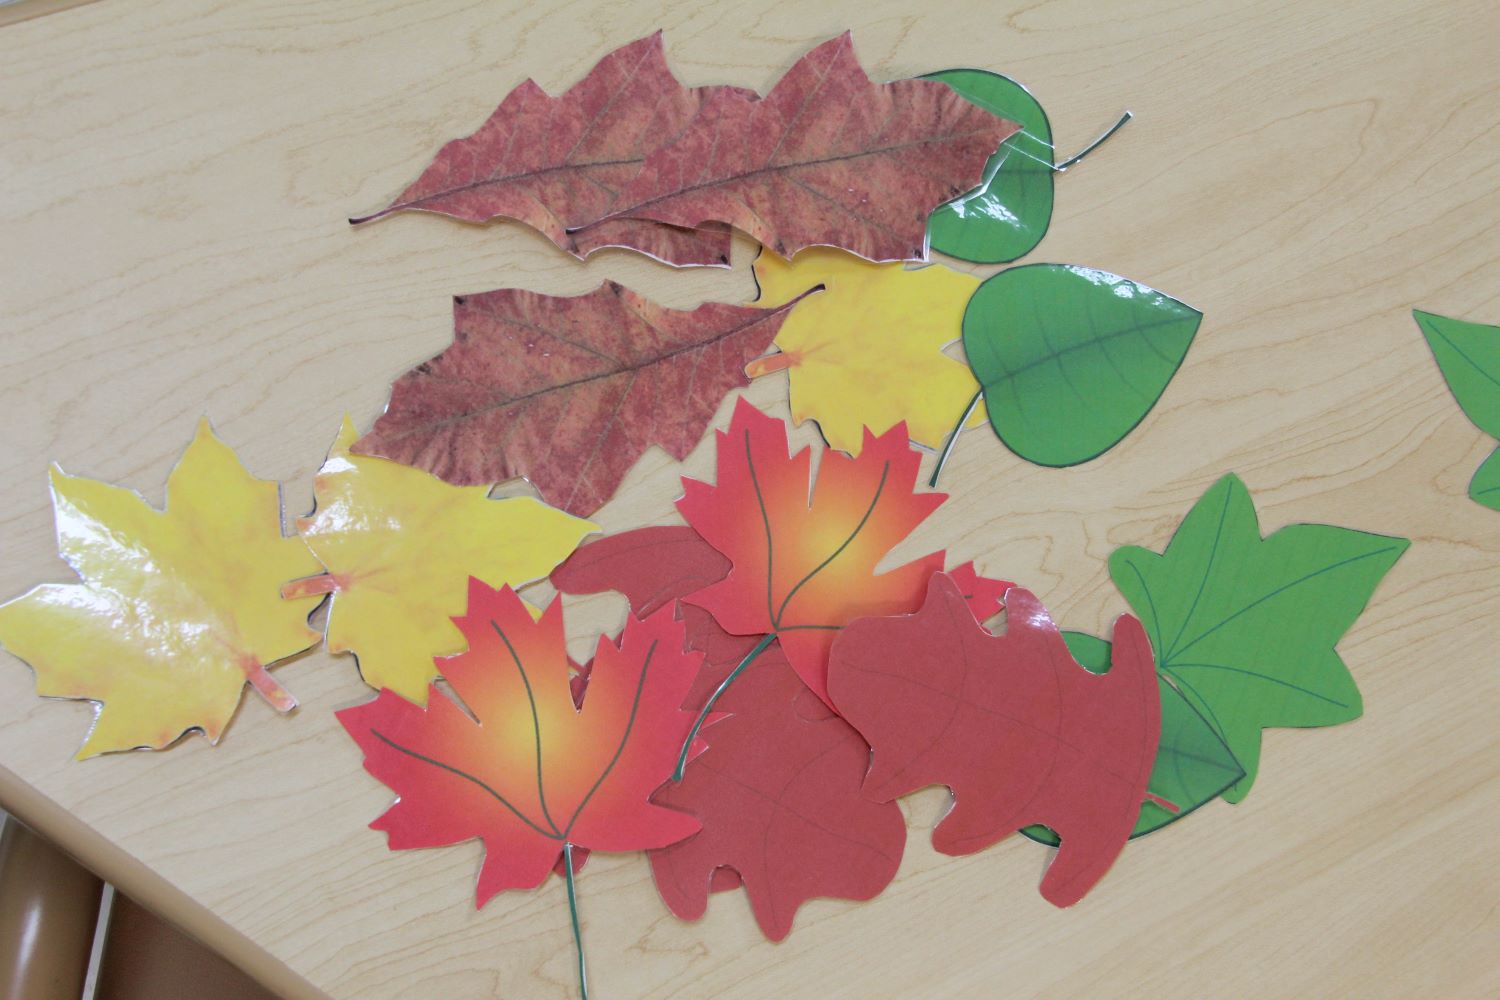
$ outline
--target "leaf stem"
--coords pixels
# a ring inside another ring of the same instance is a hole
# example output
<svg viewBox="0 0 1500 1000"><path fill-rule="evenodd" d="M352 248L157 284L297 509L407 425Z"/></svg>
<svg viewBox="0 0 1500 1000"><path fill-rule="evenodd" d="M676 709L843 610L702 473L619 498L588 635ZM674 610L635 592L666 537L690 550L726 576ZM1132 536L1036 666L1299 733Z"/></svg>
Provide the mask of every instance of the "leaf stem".
<svg viewBox="0 0 1500 1000"><path fill-rule="evenodd" d="M587 1000L588 994L587 985L586 966L581 935L581 928L578 914L573 857L573 843L565 842L563 846L566 885L571 924L575 945L581 1000Z"/></svg>
<svg viewBox="0 0 1500 1000"><path fill-rule="evenodd" d="M1127 122L1133 118L1133 113L1126 109L1118 121L1082 150L1053 168L1056 172L1062 172L1079 162L1086 156L1110 138L1124 126Z"/></svg>
<svg viewBox="0 0 1500 1000"><path fill-rule="evenodd" d="M939 477L951 453L961 431L969 419L983 395L983 388L974 394L945 443L931 477L929 481L929 488L937 488Z"/></svg>
<svg viewBox="0 0 1500 1000"><path fill-rule="evenodd" d="M774 632L763 636L759 642L717 687L706 701L683 744L672 780L678 782L682 780L691 747L713 706L737 677L764 651L777 636Z"/></svg>

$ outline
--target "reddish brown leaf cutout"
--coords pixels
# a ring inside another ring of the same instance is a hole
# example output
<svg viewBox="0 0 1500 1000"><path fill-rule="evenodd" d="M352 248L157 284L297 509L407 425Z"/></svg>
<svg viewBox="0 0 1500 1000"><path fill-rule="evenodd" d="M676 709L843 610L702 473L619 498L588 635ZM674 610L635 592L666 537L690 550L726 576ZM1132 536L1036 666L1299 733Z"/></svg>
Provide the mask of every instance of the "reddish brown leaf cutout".
<svg viewBox="0 0 1500 1000"><path fill-rule="evenodd" d="M598 220L609 208L622 186L638 173L649 151L677 136L697 115L708 98L731 92L754 98L753 93L730 87L684 88L666 65L660 32L625 45L607 55L580 81L559 97L551 97L530 79L517 86L474 134L447 142L421 176L384 210L350 222L358 224L404 210L430 211L477 223L504 216L533 226L560 247L581 257L603 246L626 246L674 264L728 264L731 237L726 225L690 229L637 220L618 220L593 226L578 237L566 231Z"/></svg>
<svg viewBox="0 0 1500 1000"><path fill-rule="evenodd" d="M801 903L824 896L858 900L874 898L897 873L905 841L905 821L897 804L874 802L860 794L870 748L855 730L836 716L799 680L774 644L735 682L719 705L733 700L733 714L702 732L708 748L687 770L681 783L664 785L653 801L694 814L703 822L703 830L684 842L649 854L657 886L669 909L681 919L701 918L710 893L743 884L761 930L774 941L786 937ZM734 665L705 668L703 674L715 687Z"/></svg>
<svg viewBox="0 0 1500 1000"><path fill-rule="evenodd" d="M1006 595L1007 631L995 637L978 625L949 576L933 576L921 611L911 616L861 619L846 627L835 642L830 660L829 689L836 709L869 741L874 751L864 792L883 802L936 783L950 787L954 805L933 831L934 846L945 854L969 855L1030 824L1049 825L1061 839L1060 851L1042 879L1041 894L1058 907L1075 903L1103 876L1126 843L1145 796L1160 733L1160 708L1152 650L1139 622L1127 614L1116 622L1110 671L1092 675L1074 661L1055 625L1033 595L1016 587Z"/></svg>
<svg viewBox="0 0 1500 1000"><path fill-rule="evenodd" d="M708 302L694 310L668 310L610 281L594 291L577 297L554 297L516 288L455 298L455 338L451 347L396 380L385 412L353 450L411 464L458 485L486 484L526 475L552 505L586 518L609 499L632 464L653 443L680 460L697 444L725 393L747 384L744 363L766 350L795 300L772 310Z"/></svg>
<svg viewBox="0 0 1500 1000"><path fill-rule="evenodd" d="M637 175L622 189L605 221L634 217L693 228L709 221L729 222L785 258L811 245L835 245L875 261L926 259L926 221L933 209L978 185L988 158L1019 127L963 99L943 83L916 79L876 84L863 72L847 33L814 48L797 62L762 100L741 91L723 90L707 98L692 126L651 153Z"/></svg>

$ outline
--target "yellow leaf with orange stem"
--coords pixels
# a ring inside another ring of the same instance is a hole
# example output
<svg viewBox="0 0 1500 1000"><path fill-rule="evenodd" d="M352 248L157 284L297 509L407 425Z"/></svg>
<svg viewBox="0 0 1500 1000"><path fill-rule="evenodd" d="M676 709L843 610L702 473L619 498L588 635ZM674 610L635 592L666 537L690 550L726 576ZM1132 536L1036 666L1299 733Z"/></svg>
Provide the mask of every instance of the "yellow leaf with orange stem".
<svg viewBox="0 0 1500 1000"><path fill-rule="evenodd" d="M794 421L815 420L830 447L857 455L866 427L878 435L905 420L912 441L935 448L941 445L980 388L966 365L943 354L943 348L961 338L964 309L980 281L973 276L937 264L909 271L902 263L874 264L833 247L813 247L800 252L790 261L762 251L753 267L761 292L756 304L773 308L820 284L826 289L797 303L774 339L779 352L751 362L745 370L752 378L785 369L789 372L791 413ZM981 403L965 426L978 426L987 418Z"/></svg>
<svg viewBox="0 0 1500 1000"><path fill-rule="evenodd" d="M424 471L386 459L352 454L349 449L359 435L347 417L326 461L315 480L316 512L297 521L303 539L327 570L323 575L289 584L283 591L289 598L332 593L326 640L330 651L355 653L362 678L374 688L387 688L416 705L425 705L429 683L437 674L432 658L462 652L465 638L450 619L465 612L470 576L496 586L518 587L545 577L597 526L527 497L490 499L488 486L453 486Z"/></svg>
<svg viewBox="0 0 1500 1000"><path fill-rule="evenodd" d="M318 563L300 540L282 536L279 484L252 477L204 419L168 480L166 508L158 511L133 491L51 469L51 481L59 552L80 577L80 583L43 585L0 607L0 642L35 669L38 695L102 702L92 728L77 757L142 747L160 750L194 728L216 743L236 709L246 682L283 713L296 705L295 699L268 674L267 666L312 646L319 636L306 622L318 599L283 600L278 592L284 582L316 571Z"/></svg>

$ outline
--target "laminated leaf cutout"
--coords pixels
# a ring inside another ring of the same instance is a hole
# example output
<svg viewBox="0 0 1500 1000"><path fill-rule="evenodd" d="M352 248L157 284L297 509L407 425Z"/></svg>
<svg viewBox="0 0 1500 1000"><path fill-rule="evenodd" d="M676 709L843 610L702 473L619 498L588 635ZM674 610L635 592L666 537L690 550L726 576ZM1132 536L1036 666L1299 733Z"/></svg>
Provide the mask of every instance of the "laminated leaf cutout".
<svg viewBox="0 0 1500 1000"><path fill-rule="evenodd" d="M816 247L801 251L790 263L763 251L754 264L761 306L776 306L820 284L826 290L799 303L780 328L775 341L780 352L751 362L747 372L753 377L785 369L789 374L791 414L796 423L815 419L830 447L853 453L859 449L865 427L881 432L904 420L912 441L931 447L939 447L978 387L965 364L943 354L943 348L961 338L964 309L979 279L939 265L909 270L899 264L874 264L832 248ZM966 424L976 425L984 419L981 409Z"/></svg>
<svg viewBox="0 0 1500 1000"><path fill-rule="evenodd" d="M497 585L521 586L544 577L597 527L526 497L489 499L487 486L452 486L420 470L387 460L350 454L356 431L347 417L326 461L314 481L317 511L297 522L303 538L327 572L286 586L288 596L333 593L327 626L327 646L332 653L354 652L364 681L374 688L389 688L409 701L424 705L429 683L436 674L433 657L462 651L464 639L450 619L464 610L470 575Z"/></svg>
<svg viewBox="0 0 1500 1000"><path fill-rule="evenodd" d="M1244 776L1244 772L1219 734L1165 678L1158 675L1158 687L1161 703L1161 736L1140 816L1131 833L1131 839L1153 832L1185 816L1215 798ZM1063 637L1078 664L1094 673L1106 673L1110 668L1111 649L1109 641L1078 632L1063 632ZM1024 827L1021 832L1032 839L1055 846L1058 842L1056 834L1043 826Z"/></svg>
<svg viewBox="0 0 1500 1000"><path fill-rule="evenodd" d="M1017 122L1021 129L1005 140L987 164L981 186L934 210L929 221L930 247L958 259L982 263L1004 263L1018 259L1035 248L1047 231L1053 209L1054 153L1049 121L1042 107L1022 85L1006 77L979 69L953 69L927 75L924 79L944 82L966 99L998 116Z"/></svg>
<svg viewBox="0 0 1500 1000"><path fill-rule="evenodd" d="M942 854L963 855L983 849L1025 825L1041 823L1058 832L1062 845L1040 884L1042 896L1059 907L1075 904L1104 875L1124 846L1137 819L1156 752L1160 719L1151 649L1139 622L1125 615L1116 623L1112 669L1100 677L1078 666L1044 608L1030 593L1016 587L1006 596L1006 633L992 636L973 619L954 581L941 574L932 577L922 609L912 616L862 619L849 625L834 643L828 677L834 708L868 740L873 750L865 794L883 802L936 783L950 787L954 805L933 830L933 844Z"/></svg>
<svg viewBox="0 0 1500 1000"><path fill-rule="evenodd" d="M1118 548L1109 559L1111 577L1145 625L1157 654L1157 669L1222 738L1246 774L1223 794L1230 803L1240 801L1249 791L1257 774L1263 728L1326 726L1358 718L1363 702L1353 678L1334 646L1363 611L1377 584L1410 544L1405 540L1326 525L1294 524L1263 538L1249 493L1237 476L1221 478L1192 508L1161 555L1139 547Z"/></svg>
<svg viewBox="0 0 1500 1000"><path fill-rule="evenodd" d="M789 934L797 908L810 898L829 897L862 900L876 896L895 877L905 843L905 820L897 804L874 802L860 794L870 749L858 733L811 695L773 645L718 704L731 715L703 731L707 748L686 771L682 782L663 787L655 801L693 813L703 822L703 831L677 844L649 853L656 884L669 909L681 919L697 919L705 913L710 890L742 882L761 930L774 941ZM715 685L727 675L727 665L703 671ZM725 881L714 876L731 871L739 877Z"/></svg>
<svg viewBox="0 0 1500 1000"><path fill-rule="evenodd" d="M581 257L602 246L627 246L674 264L727 264L731 239L727 227L687 229L638 220L617 220L591 228L583 238L566 231L603 216L619 189L639 171L648 152L682 132L697 116L704 102L716 93L739 90L727 87L684 88L667 67L660 32L618 48L603 58L582 80L558 97L549 96L530 79L517 86L474 134L447 142L421 176L382 211L350 222L361 223L407 209L434 212L477 223L503 216L526 223L563 248Z"/></svg>
<svg viewBox="0 0 1500 1000"><path fill-rule="evenodd" d="M642 618L723 579L732 564L689 526L661 526L636 529L600 538L583 545L551 573L550 581L560 593L581 595L614 591L625 595L632 613ZM735 664L756 644L756 636L735 636L718 627L706 610L692 605L682 605L678 613L686 626L688 646L705 653L707 665ZM947 570L959 585L972 612L981 621L1000 612L1004 594L1013 584L979 575L971 562ZM725 711L733 708L732 688L719 704ZM690 697L689 704L702 707L703 699ZM709 689L719 684L721 677L713 680Z"/></svg>
<svg viewBox="0 0 1500 1000"><path fill-rule="evenodd" d="M1037 264L1010 268L986 280L970 300L963 321L963 341L969 364L982 388L990 422L1002 441L1021 458L1045 466L1070 466L1098 457L1125 437L1151 410L1181 363L1198 329L1202 314L1171 297L1124 278L1098 270L1071 265Z"/></svg>
<svg viewBox="0 0 1500 1000"><path fill-rule="evenodd" d="M847 34L823 43L802 57L761 100L727 89L709 97L691 127L650 154L637 175L620 192L607 219L647 219L689 228L714 220L735 226L785 258L813 244L837 246L872 260L926 259L926 219L936 207L973 188L982 178L985 161L1018 127L964 100L944 84L917 79L876 84L863 72Z"/></svg>
<svg viewBox="0 0 1500 1000"><path fill-rule="evenodd" d="M317 561L298 539L283 537L279 485L252 477L204 420L168 480L166 509L158 511L133 491L51 470L51 482L59 552L80 577L79 583L42 585L0 607L0 642L35 669L38 694L103 703L77 758L140 747L161 749L195 728L216 744L236 709L247 682L278 711L289 711L297 702L268 672L266 667L312 646L319 636L306 624L319 599L284 601L279 592L283 582L318 571Z"/></svg>
<svg viewBox="0 0 1500 1000"><path fill-rule="evenodd" d="M733 563L727 577L686 598L687 603L704 608L727 633L778 637L786 656L802 680L826 701L827 652L839 628L857 617L905 613L919 605L929 577L942 569L943 553L934 553L879 575L875 566L943 501L945 494L913 492L920 457L910 449L904 424L877 437L867 432L858 458L827 450L822 456L816 486L811 490L810 450L789 457L785 424L740 400L727 431L717 433L717 477L714 486L687 478L677 507L691 526Z"/></svg>
<svg viewBox="0 0 1500 1000"><path fill-rule="evenodd" d="M374 701L338 712L339 720L365 753L365 769L399 795L395 803L370 825L387 833L390 850L437 847L480 838L485 849L476 889L477 907L502 890L538 887L562 858L572 904L575 847L618 852L665 847L697 832L701 824L690 815L654 804L649 799L670 773L693 717L679 708L700 666L701 655L683 651L683 629L668 610L627 623L617 646L601 638L578 704L572 692L560 602L555 601L536 622L509 587L498 591L471 579L467 614L454 620L468 642L468 651L441 662L441 672L464 707L433 687L424 710L385 690Z"/></svg>
<svg viewBox="0 0 1500 1000"><path fill-rule="evenodd" d="M442 353L402 376L393 386L387 410L353 450L414 465L457 485L487 484L525 475L551 504L578 516L590 516L611 497L628 470L647 448L656 444L680 461L696 445L726 392L747 384L744 364L767 349L793 302L772 310L707 302L692 311L667 309L608 281L592 292L577 297L555 297L518 289L505 289L455 299L455 342Z"/></svg>
<svg viewBox="0 0 1500 1000"><path fill-rule="evenodd" d="M1422 311L1415 311L1414 316L1433 352L1449 388L1470 420L1488 436L1500 438L1500 327L1467 322ZM1490 509L1500 509L1500 449L1497 449L1477 470L1469 485L1469 497Z"/></svg>

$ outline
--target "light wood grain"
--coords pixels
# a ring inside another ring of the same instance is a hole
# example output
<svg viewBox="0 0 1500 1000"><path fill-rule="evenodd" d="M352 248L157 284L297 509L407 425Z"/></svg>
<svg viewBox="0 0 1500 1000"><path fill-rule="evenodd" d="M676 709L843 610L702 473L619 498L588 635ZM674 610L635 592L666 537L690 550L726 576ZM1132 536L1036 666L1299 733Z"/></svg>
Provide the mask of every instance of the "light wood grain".
<svg viewBox="0 0 1500 1000"><path fill-rule="evenodd" d="M1050 111L1061 151L1078 148L1126 106L1138 119L1059 183L1057 216L1037 258L1104 267L1173 293L1205 310L1203 330L1161 403L1121 447L1078 469L1046 471L1017 461L987 431L966 434L944 478L953 497L895 557L941 547L1033 588L1068 626L1099 631L1126 606L1106 576L1106 555L1122 543L1161 547L1191 502L1226 470L1251 487L1266 528L1320 520L1414 539L1341 649L1366 695L1366 718L1338 729L1270 732L1255 793L1134 844L1084 904L1057 912L1034 891L1047 852L1016 837L966 860L936 857L925 838L946 797L933 789L905 802L912 834L898 881L873 903L813 902L782 945L763 941L740 894L719 896L696 925L668 916L639 857L595 859L579 882L596 996L1493 996L1500 992L1500 669L1500 516L1465 499L1467 478L1492 447L1455 406L1408 314L1413 306L1500 323L1500 10L1493 2L1177 3L703 2L287 4L176 1L96 3L0 30L0 595L69 576L54 550L45 465L129 485L158 501L166 473L205 411L256 474L285 479L289 516L310 508L310 480L345 411L368 425L394 376L448 342L450 295L510 285L577 294L610 277L672 306L749 298L751 245L738 243L734 270L679 272L613 251L581 266L518 225L475 227L414 215L351 232L343 218L384 205L444 139L470 130L526 75L556 93L611 47L662 26L673 65L688 82L765 87L808 46L849 26L872 73L890 79L953 66L991 67L1025 81ZM477 846L393 854L366 824L389 802L330 713L367 697L350 660L316 652L277 670L303 707L281 719L251 694L219 748L192 737L168 752L69 762L91 716L85 705L35 699L29 669L0 658L0 798L289 994L356 998L573 994L571 943L561 882L472 909ZM678 474L711 475L708 442L682 464L650 452L599 518L608 530L673 521ZM569 602L577 646L620 619L618 601ZM752 401L785 413L780 375L751 388Z"/></svg>

